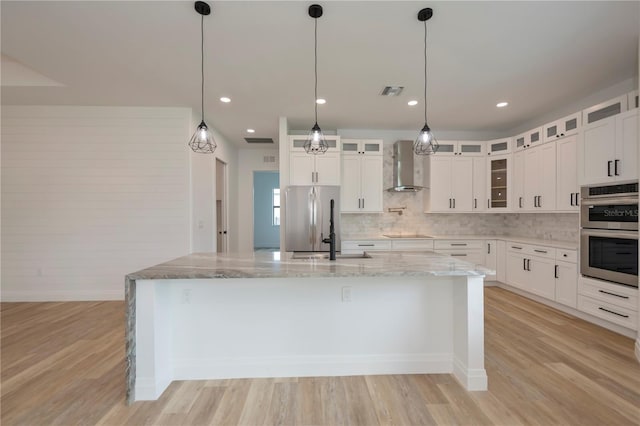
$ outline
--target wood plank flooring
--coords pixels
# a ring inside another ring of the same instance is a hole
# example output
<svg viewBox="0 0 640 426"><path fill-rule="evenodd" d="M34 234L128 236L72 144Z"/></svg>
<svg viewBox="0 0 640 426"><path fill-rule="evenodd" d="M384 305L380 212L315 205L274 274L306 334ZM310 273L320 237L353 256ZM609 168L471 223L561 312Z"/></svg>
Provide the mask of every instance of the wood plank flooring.
<svg viewBox="0 0 640 426"><path fill-rule="evenodd" d="M83 424L116 425L392 425L640 425L640 366L634 357L632 340L496 287L485 290L485 362L489 380L489 392L467 392L449 375L405 375L173 382L158 401L136 403L128 407L124 401L124 302L40 303L2 303L1 308L1 425L60 425Z"/></svg>

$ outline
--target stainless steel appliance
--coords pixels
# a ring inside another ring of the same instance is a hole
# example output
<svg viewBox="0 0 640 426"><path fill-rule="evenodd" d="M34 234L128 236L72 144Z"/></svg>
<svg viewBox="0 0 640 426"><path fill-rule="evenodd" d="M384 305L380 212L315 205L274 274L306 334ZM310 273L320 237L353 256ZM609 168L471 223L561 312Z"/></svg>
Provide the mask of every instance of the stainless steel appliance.
<svg viewBox="0 0 640 426"><path fill-rule="evenodd" d="M402 140L394 143L393 148L393 187L389 188L388 191L397 192L416 192L422 189L422 187L414 183L414 162L413 141L409 140Z"/></svg>
<svg viewBox="0 0 640 426"><path fill-rule="evenodd" d="M638 183L630 183L602 186L589 186L581 188L582 201L581 206L581 274L586 276L631 286L638 287Z"/></svg>
<svg viewBox="0 0 640 426"><path fill-rule="evenodd" d="M287 251L306 252L327 252L331 249L329 244L323 243L323 239L328 238L330 234L330 203L333 198L335 205L335 216L334 220L335 234L335 244L339 251L340 244L340 186L289 186L285 192L285 246Z"/></svg>

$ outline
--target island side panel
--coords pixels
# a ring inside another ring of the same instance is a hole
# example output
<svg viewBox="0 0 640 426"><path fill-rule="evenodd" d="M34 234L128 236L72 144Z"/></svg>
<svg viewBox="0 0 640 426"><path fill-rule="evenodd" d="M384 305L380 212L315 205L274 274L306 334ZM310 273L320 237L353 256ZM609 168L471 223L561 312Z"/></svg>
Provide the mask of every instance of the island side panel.
<svg viewBox="0 0 640 426"><path fill-rule="evenodd" d="M126 396L126 401L128 405L135 401L136 356L136 335L135 331L136 323L136 312L135 308L136 294L136 281L125 276L125 291L126 313L125 331L126 341L125 370Z"/></svg>
<svg viewBox="0 0 640 426"><path fill-rule="evenodd" d="M454 305L453 314L454 332L453 361L454 365L453 374L463 385L468 391L487 391L488 381L484 364L484 281L483 277L458 277L454 286Z"/></svg>
<svg viewBox="0 0 640 426"><path fill-rule="evenodd" d="M135 321L135 377L134 400L156 400L164 391L173 380L172 337L172 313L171 288L164 282L170 280L136 280Z"/></svg>

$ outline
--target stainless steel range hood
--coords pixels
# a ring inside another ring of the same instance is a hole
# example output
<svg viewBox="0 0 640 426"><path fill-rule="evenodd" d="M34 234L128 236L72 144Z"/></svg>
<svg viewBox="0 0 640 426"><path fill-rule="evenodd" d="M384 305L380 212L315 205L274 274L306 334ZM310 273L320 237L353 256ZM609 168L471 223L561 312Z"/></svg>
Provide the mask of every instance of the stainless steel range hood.
<svg viewBox="0 0 640 426"><path fill-rule="evenodd" d="M416 192L422 189L422 186L416 185L414 183L414 162L413 141L409 140L402 140L394 143L393 148L393 187L389 188L388 191L395 192Z"/></svg>

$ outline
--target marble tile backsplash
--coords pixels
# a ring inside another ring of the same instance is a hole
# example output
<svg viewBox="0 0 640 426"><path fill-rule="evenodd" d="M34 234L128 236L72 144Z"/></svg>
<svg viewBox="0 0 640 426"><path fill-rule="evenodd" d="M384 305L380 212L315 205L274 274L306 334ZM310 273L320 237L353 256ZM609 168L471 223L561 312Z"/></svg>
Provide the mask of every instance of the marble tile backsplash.
<svg viewBox="0 0 640 426"><path fill-rule="evenodd" d="M436 235L505 235L539 239L578 242L579 236L578 213L506 213L502 214L488 213L424 213L423 201L424 191L400 193L386 191L392 184L393 159L392 158L392 145L385 145L384 150L383 177L385 191L383 197L384 212L380 214L341 214L341 239L358 238L364 236L379 236L386 233L398 233ZM421 159L417 158L414 170L415 184L421 185L423 181ZM398 208L406 207L401 215L387 210L390 208Z"/></svg>

